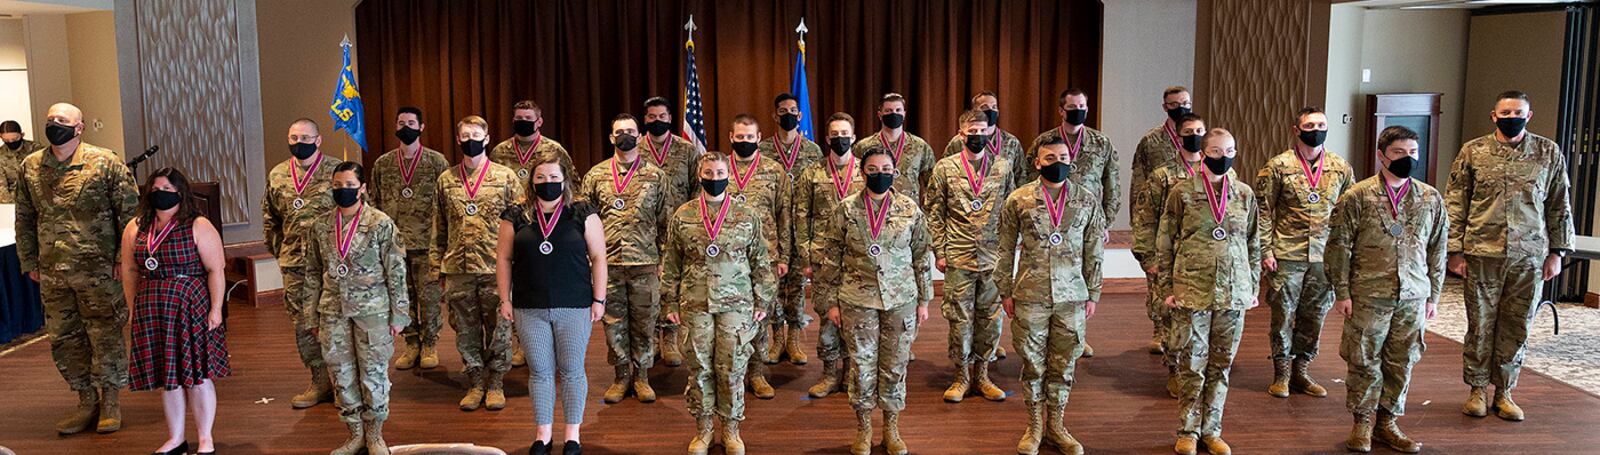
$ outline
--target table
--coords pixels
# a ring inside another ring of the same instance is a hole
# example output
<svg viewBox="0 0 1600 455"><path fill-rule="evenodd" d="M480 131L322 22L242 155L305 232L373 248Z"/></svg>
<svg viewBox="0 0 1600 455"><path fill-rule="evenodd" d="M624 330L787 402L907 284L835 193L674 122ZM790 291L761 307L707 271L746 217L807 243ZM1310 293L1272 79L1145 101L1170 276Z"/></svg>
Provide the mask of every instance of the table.
<svg viewBox="0 0 1600 455"><path fill-rule="evenodd" d="M8 343L19 336L35 332L43 326L44 320L38 285L21 272L16 245L7 242L0 249L0 344Z"/></svg>
<svg viewBox="0 0 1600 455"><path fill-rule="evenodd" d="M1584 260L1600 260L1600 237L1580 236L1574 236L1573 251L1562 260L1563 274L1569 269L1573 262ZM1559 313L1553 301L1556 290L1555 280L1548 280L1543 283L1541 293L1543 297L1536 305L1534 309L1535 317L1540 307L1549 306L1553 319L1553 334L1559 335Z"/></svg>

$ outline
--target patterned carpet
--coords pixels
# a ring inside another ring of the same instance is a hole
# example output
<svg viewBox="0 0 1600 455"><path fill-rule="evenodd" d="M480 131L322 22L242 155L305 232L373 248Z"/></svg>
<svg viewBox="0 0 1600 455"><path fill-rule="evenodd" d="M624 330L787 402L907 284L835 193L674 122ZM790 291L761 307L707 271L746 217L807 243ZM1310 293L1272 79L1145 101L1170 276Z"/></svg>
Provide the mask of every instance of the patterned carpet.
<svg viewBox="0 0 1600 455"><path fill-rule="evenodd" d="M1554 334L1555 320L1548 306L1539 310L1530 331L1524 367L1595 395L1600 395L1600 310L1572 304L1557 305L1560 319L1560 335ZM1436 316L1428 322L1428 331L1459 342L1463 341L1467 326L1461 281L1451 278L1446 284Z"/></svg>

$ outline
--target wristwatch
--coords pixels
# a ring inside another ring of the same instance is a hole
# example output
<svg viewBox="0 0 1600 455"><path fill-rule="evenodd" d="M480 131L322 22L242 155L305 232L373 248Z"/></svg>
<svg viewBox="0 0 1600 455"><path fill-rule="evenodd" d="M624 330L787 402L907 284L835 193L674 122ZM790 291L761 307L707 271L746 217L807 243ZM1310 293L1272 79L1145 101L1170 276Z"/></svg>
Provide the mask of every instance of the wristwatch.
<svg viewBox="0 0 1600 455"><path fill-rule="evenodd" d="M592 299L594 303L602 305L602 306L606 305L607 301L606 299Z"/></svg>

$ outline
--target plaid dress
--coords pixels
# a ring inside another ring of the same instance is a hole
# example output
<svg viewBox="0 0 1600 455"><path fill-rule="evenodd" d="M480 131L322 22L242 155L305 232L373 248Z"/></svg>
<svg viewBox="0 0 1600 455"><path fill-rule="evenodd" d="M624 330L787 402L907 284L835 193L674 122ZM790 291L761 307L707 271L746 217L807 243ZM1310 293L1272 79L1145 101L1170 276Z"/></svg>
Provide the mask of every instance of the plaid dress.
<svg viewBox="0 0 1600 455"><path fill-rule="evenodd" d="M200 385L204 380L228 376L231 372L222 327L208 331L207 318L211 304L205 271L193 235L192 224L176 226L156 249L154 257L158 264L155 270L147 269L147 260L153 256L147 247L147 239L152 233L141 233L136 237L134 254L135 266L141 275L136 296L131 338L131 360L130 377L132 390L173 389Z"/></svg>

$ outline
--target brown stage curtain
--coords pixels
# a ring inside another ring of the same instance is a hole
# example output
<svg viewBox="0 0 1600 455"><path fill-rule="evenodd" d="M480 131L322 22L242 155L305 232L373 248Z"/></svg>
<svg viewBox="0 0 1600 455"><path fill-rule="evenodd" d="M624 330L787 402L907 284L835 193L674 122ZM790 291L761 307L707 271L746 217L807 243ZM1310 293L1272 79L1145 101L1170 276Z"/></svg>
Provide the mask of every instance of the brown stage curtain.
<svg viewBox="0 0 1600 455"><path fill-rule="evenodd" d="M567 146L581 171L610 155L609 120L621 112L642 116L644 99L659 95L673 101L674 131L681 125L686 33L683 28L691 13L698 28L694 35L709 149L726 147L727 123L738 113L750 113L760 120L764 137L777 129L771 100L790 89L797 25L803 15L807 28L807 72L812 98L814 130L822 136L828 115L841 110L856 117L858 138L878 129L874 104L882 93L897 92L908 96L908 131L923 137L939 151L956 131L956 117L974 92L993 89L1001 95L1001 126L1028 143L1036 133L1060 123L1054 95L1067 87L1077 87L1098 98L1103 6L1094 0L913 1L899 0L658 1L364 0L356 8L359 83L363 91L371 161L399 143L392 135L395 110L411 104L425 111L424 143L459 159L453 143L453 123L472 113L486 117L495 141L511 136L511 105L519 99L533 99L541 106L545 121L542 132Z"/></svg>

